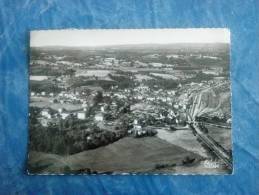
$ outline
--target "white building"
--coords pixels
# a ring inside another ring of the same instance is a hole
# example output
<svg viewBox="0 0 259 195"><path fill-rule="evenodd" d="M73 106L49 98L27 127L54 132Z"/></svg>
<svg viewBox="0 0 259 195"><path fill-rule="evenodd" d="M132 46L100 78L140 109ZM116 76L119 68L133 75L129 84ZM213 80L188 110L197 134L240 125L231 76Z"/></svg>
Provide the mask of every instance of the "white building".
<svg viewBox="0 0 259 195"><path fill-rule="evenodd" d="M45 118L51 119L51 115L47 109L43 109L45 110L42 110L41 114L43 117L47 117Z"/></svg>
<svg viewBox="0 0 259 195"><path fill-rule="evenodd" d="M61 113L61 117L62 119L66 119L69 115L69 113Z"/></svg>
<svg viewBox="0 0 259 195"><path fill-rule="evenodd" d="M134 125L133 129L134 127L134 130L139 131L143 130L142 129L142 126L140 125Z"/></svg>
<svg viewBox="0 0 259 195"><path fill-rule="evenodd" d="M77 114L77 118L82 120L86 119L86 113L84 112L78 112Z"/></svg>
<svg viewBox="0 0 259 195"><path fill-rule="evenodd" d="M138 101L139 100L142 100L144 98L141 96L137 96Z"/></svg>
<svg viewBox="0 0 259 195"><path fill-rule="evenodd" d="M171 101L171 98L170 97L166 97L166 101L169 102Z"/></svg>
<svg viewBox="0 0 259 195"><path fill-rule="evenodd" d="M95 115L95 120L100 122L103 121L103 115L100 113Z"/></svg>
<svg viewBox="0 0 259 195"><path fill-rule="evenodd" d="M65 110L63 108L59 108L58 111L60 113L61 113Z"/></svg>
<svg viewBox="0 0 259 195"><path fill-rule="evenodd" d="M177 104L176 103L173 107L176 109L179 109L179 105Z"/></svg>

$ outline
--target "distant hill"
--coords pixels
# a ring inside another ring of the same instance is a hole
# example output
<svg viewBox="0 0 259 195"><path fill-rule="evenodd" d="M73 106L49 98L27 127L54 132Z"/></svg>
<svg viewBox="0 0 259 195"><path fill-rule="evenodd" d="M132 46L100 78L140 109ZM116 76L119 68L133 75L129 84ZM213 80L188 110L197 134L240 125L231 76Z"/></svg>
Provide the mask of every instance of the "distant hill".
<svg viewBox="0 0 259 195"><path fill-rule="evenodd" d="M205 52L214 51L225 51L229 50L229 44L225 43L176 43L172 44L141 44L121 45L100 46L96 47L79 47L59 46L53 46L35 47L31 47L32 50L61 50L82 50L80 51L87 50L103 50L107 49L114 50L162 50L171 50L175 51L179 50L188 51L207 51Z"/></svg>

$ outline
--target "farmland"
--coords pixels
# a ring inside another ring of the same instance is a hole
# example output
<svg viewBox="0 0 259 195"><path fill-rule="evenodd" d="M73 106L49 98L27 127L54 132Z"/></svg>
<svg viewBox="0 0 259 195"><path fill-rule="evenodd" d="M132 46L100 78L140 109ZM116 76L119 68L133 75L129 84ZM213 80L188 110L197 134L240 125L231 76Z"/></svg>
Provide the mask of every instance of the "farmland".
<svg viewBox="0 0 259 195"><path fill-rule="evenodd" d="M52 156L48 154L31 152L31 157L36 156L41 156L38 158L33 158L32 162L29 162L33 172L33 167L42 167L41 173L51 172L58 173L63 173L65 169L69 173L73 173L88 170L101 173L106 172L118 173L133 172L150 172L150 171L159 173L161 171L155 168L164 165L166 168L181 165L183 160L188 157L198 162L202 159L202 157L194 153L188 151L178 146L174 145L155 137L150 138L136 139L128 137L129 138L124 138L112 144L106 146L72 155L63 157L55 155Z"/></svg>

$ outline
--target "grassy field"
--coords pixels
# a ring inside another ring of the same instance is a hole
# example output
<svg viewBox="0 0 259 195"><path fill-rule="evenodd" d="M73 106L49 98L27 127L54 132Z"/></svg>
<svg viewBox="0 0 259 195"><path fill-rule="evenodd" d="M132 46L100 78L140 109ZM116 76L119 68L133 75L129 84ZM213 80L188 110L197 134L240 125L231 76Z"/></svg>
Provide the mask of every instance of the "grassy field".
<svg viewBox="0 0 259 195"><path fill-rule="evenodd" d="M31 152L29 160L29 172L46 173L62 173L66 172L68 173L83 172L88 169L92 171L103 172L121 173L128 172L155 172L159 173L161 169L156 170L157 165L168 165L173 166L178 165L182 165L182 161L187 157L194 159L197 163L202 157L175 145L169 143L157 137L136 138L126 137L114 143L106 146L68 156L61 156L57 157L57 155L46 154L37 152Z"/></svg>
<svg viewBox="0 0 259 195"><path fill-rule="evenodd" d="M183 148L189 151L191 151L200 155L204 157L207 157L208 155L205 150L197 140L197 139L193 134L191 130L183 130L173 131L169 131L165 128L160 128L159 127L157 136L162 139L167 141L170 143L174 144Z"/></svg>

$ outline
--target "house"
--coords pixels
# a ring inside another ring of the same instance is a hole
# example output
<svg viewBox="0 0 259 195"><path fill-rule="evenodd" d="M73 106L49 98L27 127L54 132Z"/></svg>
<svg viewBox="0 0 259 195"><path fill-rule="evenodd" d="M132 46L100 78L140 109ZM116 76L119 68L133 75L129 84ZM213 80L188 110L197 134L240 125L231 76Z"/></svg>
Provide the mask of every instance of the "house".
<svg viewBox="0 0 259 195"><path fill-rule="evenodd" d="M170 102L171 100L170 96L169 98L168 96L166 99L167 102Z"/></svg>
<svg viewBox="0 0 259 195"><path fill-rule="evenodd" d="M160 113L159 115L159 119L165 119L165 116L164 115Z"/></svg>
<svg viewBox="0 0 259 195"><path fill-rule="evenodd" d="M177 104L176 104L172 106L176 109L179 109L179 105Z"/></svg>
<svg viewBox="0 0 259 195"><path fill-rule="evenodd" d="M164 97L160 99L163 101L161 102L166 102L168 100Z"/></svg>
<svg viewBox="0 0 259 195"><path fill-rule="evenodd" d="M134 125L133 129L136 131L141 131L142 130L142 126L138 125Z"/></svg>
<svg viewBox="0 0 259 195"><path fill-rule="evenodd" d="M95 115L95 120L99 122L103 121L103 115L100 113L99 113Z"/></svg>
<svg viewBox="0 0 259 195"><path fill-rule="evenodd" d="M50 114L48 109L44 109L41 111L41 115L46 118L51 119L51 114Z"/></svg>
<svg viewBox="0 0 259 195"><path fill-rule="evenodd" d="M78 112L77 114L77 118L82 120L86 119L86 115L85 112Z"/></svg>
<svg viewBox="0 0 259 195"><path fill-rule="evenodd" d="M61 114L61 118L64 119L66 119L70 114L71 113L63 112Z"/></svg>
<svg viewBox="0 0 259 195"><path fill-rule="evenodd" d="M64 110L64 108L59 108L58 111L60 113L62 113Z"/></svg>
<svg viewBox="0 0 259 195"><path fill-rule="evenodd" d="M143 98L143 96L139 96L141 95L137 96L138 101L139 100L142 100Z"/></svg>
<svg viewBox="0 0 259 195"><path fill-rule="evenodd" d="M101 107L101 112L105 112L104 106Z"/></svg>
<svg viewBox="0 0 259 195"><path fill-rule="evenodd" d="M147 100L150 101L154 101L156 99L152 97L148 97Z"/></svg>

